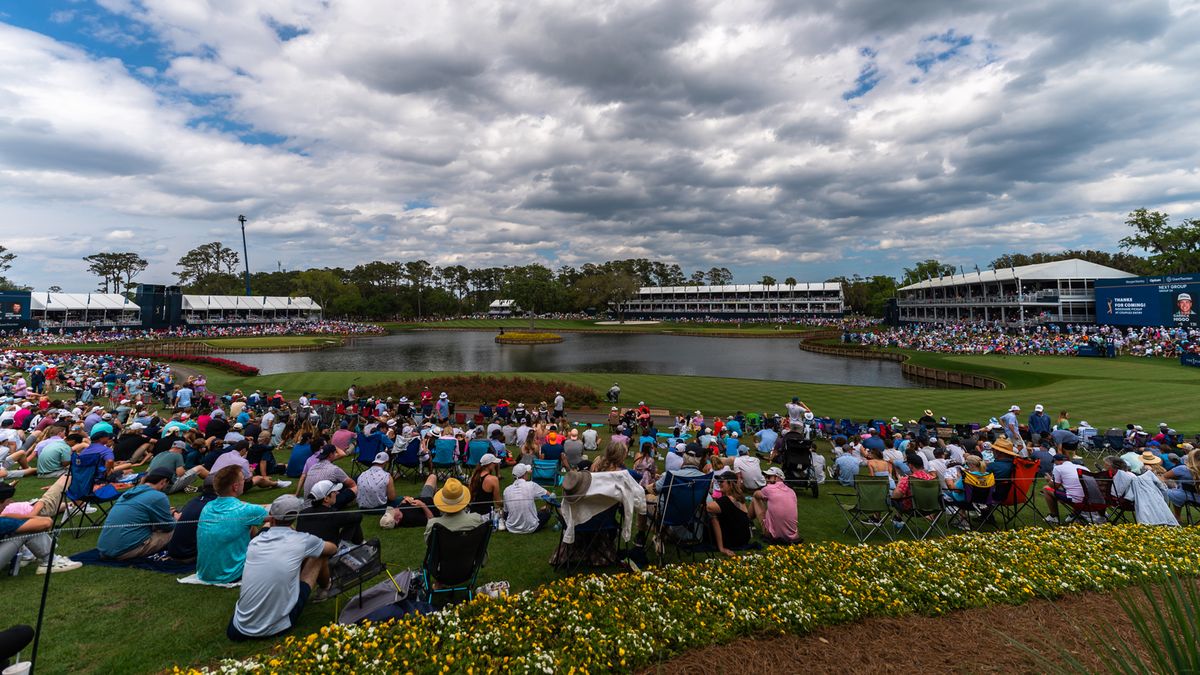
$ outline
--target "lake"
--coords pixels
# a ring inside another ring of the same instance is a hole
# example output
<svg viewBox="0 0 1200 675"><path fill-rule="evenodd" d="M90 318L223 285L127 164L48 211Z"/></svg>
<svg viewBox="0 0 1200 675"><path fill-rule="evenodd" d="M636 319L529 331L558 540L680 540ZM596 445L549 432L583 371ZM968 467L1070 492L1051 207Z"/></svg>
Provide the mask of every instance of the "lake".
<svg viewBox="0 0 1200 675"><path fill-rule="evenodd" d="M692 375L904 388L917 388L922 385L904 378L897 362L835 357L800 350L795 339L696 337L661 335L565 334L563 343L547 345L497 345L491 332L411 331L375 338L356 339L347 347L307 352L232 354L223 356L260 368L262 374L311 371L453 371L476 372L596 372Z"/></svg>

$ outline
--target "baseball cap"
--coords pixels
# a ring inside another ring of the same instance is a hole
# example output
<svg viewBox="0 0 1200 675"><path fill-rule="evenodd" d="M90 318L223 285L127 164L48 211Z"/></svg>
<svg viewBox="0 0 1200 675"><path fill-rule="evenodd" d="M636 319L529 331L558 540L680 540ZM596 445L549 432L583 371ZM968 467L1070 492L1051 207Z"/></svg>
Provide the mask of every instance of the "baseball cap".
<svg viewBox="0 0 1200 675"><path fill-rule="evenodd" d="M181 440L177 440L172 443L171 448L174 449L185 449L188 447L186 442Z"/></svg>
<svg viewBox="0 0 1200 675"><path fill-rule="evenodd" d="M492 453L486 453L480 457L479 462L479 466L486 466L494 464L500 464L501 462L499 457Z"/></svg>
<svg viewBox="0 0 1200 675"><path fill-rule="evenodd" d="M1053 461L1064 461L1068 459L1066 455L1061 453L1059 454L1055 454L1053 458Z"/></svg>
<svg viewBox="0 0 1200 675"><path fill-rule="evenodd" d="M161 467L150 470L146 475L144 482L147 483L153 483L170 479L172 474L168 469Z"/></svg>
<svg viewBox="0 0 1200 675"><path fill-rule="evenodd" d="M714 478L719 481L726 480L736 480L737 477L734 471L727 469L722 471L721 471L714 474Z"/></svg>
<svg viewBox="0 0 1200 675"><path fill-rule="evenodd" d="M512 473L514 478L519 478L525 476L529 472L530 468L528 465L520 463L514 465Z"/></svg>
<svg viewBox="0 0 1200 675"><path fill-rule="evenodd" d="M304 501L295 495L288 494L278 496L272 503L269 510L270 517L282 522L290 522L295 519L304 508Z"/></svg>
<svg viewBox="0 0 1200 675"><path fill-rule="evenodd" d="M341 483L334 483L329 480L321 480L316 483L310 491L310 496L315 500L323 500L332 493L339 491L342 487Z"/></svg>
<svg viewBox="0 0 1200 675"><path fill-rule="evenodd" d="M385 452L379 452L375 457L373 463L376 464L385 464L390 461L390 457L389 453Z"/></svg>
<svg viewBox="0 0 1200 675"><path fill-rule="evenodd" d="M783 471L780 467L771 467L765 471L763 475L770 476L774 476L782 479L786 477Z"/></svg>
<svg viewBox="0 0 1200 675"><path fill-rule="evenodd" d="M109 432L101 430L94 433L90 436L91 440L95 441L110 438L111 434Z"/></svg>
<svg viewBox="0 0 1200 675"><path fill-rule="evenodd" d="M1035 412L1041 412L1045 409L1044 408L1042 404L1036 404L1034 408Z"/></svg>

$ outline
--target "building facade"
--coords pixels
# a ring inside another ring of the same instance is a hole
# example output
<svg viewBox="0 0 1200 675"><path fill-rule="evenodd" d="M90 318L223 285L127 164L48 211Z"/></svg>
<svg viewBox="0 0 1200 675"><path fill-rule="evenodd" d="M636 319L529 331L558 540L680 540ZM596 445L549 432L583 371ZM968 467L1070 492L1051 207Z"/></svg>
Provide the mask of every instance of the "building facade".
<svg viewBox="0 0 1200 675"><path fill-rule="evenodd" d="M844 298L842 284L833 282L799 283L793 285L748 285L641 287L634 298L623 305L625 316L647 318L700 318L709 317L717 319L743 318L749 319L824 317L836 317L844 314Z"/></svg>
<svg viewBox="0 0 1200 675"><path fill-rule="evenodd" d="M932 323L995 322L1012 327L1051 323L1074 323L1091 324L1096 322L1095 286L1098 279L1120 279L1134 276L1126 272L1078 259L1061 261L963 274L931 279L902 287L896 292L900 323L925 322Z"/></svg>

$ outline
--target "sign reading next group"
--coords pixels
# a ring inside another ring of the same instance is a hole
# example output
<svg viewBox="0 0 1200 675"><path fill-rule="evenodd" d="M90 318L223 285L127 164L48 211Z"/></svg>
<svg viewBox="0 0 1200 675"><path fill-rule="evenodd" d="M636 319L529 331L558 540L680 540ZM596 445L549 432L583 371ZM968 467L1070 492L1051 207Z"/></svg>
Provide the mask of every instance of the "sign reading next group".
<svg viewBox="0 0 1200 675"><path fill-rule="evenodd" d="M1096 323L1114 325L1133 326L1196 327L1198 323L1197 306L1200 302L1200 275L1174 275L1170 276L1142 277L1115 279L1097 279L1095 283Z"/></svg>
<svg viewBox="0 0 1200 675"><path fill-rule="evenodd" d="M31 294L27 291L0 291L0 330L9 330L25 326L30 318Z"/></svg>

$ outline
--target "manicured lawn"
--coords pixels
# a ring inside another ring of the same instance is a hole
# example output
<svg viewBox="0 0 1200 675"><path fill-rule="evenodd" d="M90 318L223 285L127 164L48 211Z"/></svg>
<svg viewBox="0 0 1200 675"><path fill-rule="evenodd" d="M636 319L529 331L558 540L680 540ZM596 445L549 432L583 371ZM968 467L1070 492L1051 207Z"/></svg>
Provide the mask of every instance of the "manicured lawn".
<svg viewBox="0 0 1200 675"><path fill-rule="evenodd" d="M536 330L608 332L668 333L679 332L724 334L742 334L759 336L774 335L798 335L815 329L810 327L787 324L744 324L740 327L727 323L691 323L666 321L656 324L610 324L602 325L590 320L567 320L537 319L534 325ZM395 322L378 324L389 330L401 330L437 328L455 328L476 330L529 329L529 319L521 318L504 319L460 319L430 322L411 323Z"/></svg>
<svg viewBox="0 0 1200 675"><path fill-rule="evenodd" d="M707 413L730 414L736 411L782 412L783 404L798 395L820 415L861 419L897 416L906 420L918 418L928 408L954 423L980 421L1003 414L1015 402L1027 414L1040 402L1053 417L1061 409L1070 410L1073 421L1085 420L1097 427L1137 422L1146 427L1165 420L1181 432L1200 433L1200 409L1194 404L1200 369L1185 368L1170 360L1136 358L1100 359L1042 356L948 356L913 354L914 363L994 376L1009 384L1006 390L905 389L690 376L594 373L518 373L529 377L572 381L604 392L616 380L622 386L622 402L628 405L644 399L650 406L689 412L698 408ZM239 387L246 391L282 389L291 396L307 390L332 395L343 391L356 380L360 391L370 391L370 383L396 379L418 379L429 373L408 372L325 372L287 373L242 379L208 369L210 388L220 391Z"/></svg>
<svg viewBox="0 0 1200 675"><path fill-rule="evenodd" d="M216 338L203 340L205 343L215 348L273 348L318 345L338 344L342 341L338 337L320 336L265 336L260 337Z"/></svg>

